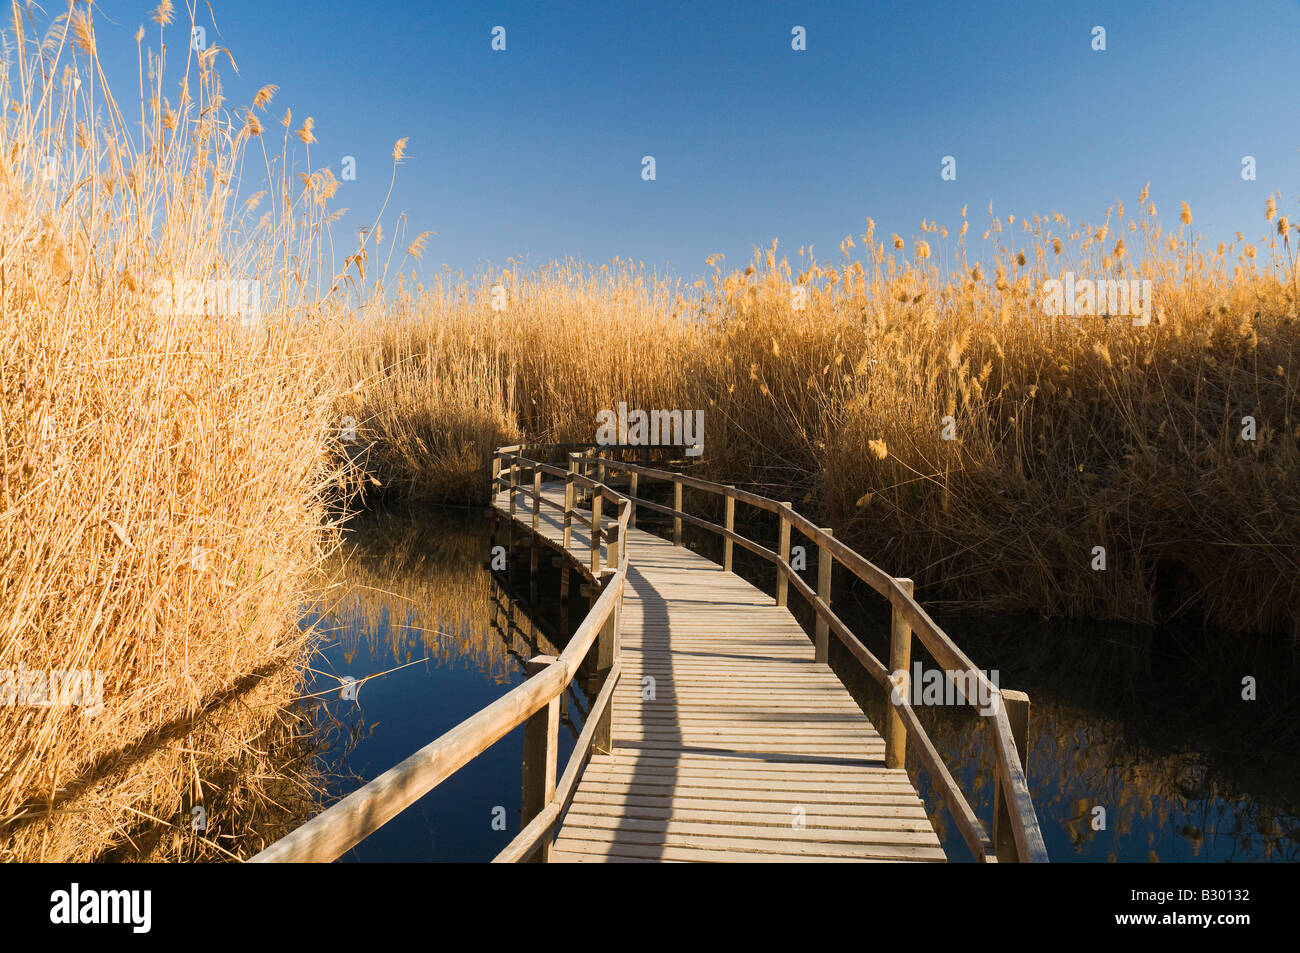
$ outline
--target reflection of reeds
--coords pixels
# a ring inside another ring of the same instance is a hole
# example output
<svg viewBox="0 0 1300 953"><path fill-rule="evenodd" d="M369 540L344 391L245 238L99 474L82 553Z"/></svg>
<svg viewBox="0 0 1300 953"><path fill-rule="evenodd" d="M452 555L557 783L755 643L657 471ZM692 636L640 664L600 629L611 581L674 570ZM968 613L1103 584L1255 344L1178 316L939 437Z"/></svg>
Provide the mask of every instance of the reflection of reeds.
<svg viewBox="0 0 1300 953"><path fill-rule="evenodd" d="M1235 779L1216 775L1211 759L1195 751L1159 752L1133 740L1123 724L1057 701L1038 701L1032 709L1028 775L1037 814L1051 845L1057 843L1055 836L1063 831L1080 859L1097 861L1127 859L1197 860L1208 847L1214 860L1300 860L1300 811L1287 797L1256 797L1242 790ZM918 710L924 726L980 818L991 825L994 791L991 735L986 720L969 709L924 707ZM958 835L945 829L941 799L922 786L941 837L950 844ZM1093 831L1095 807L1105 809L1105 830ZM909 759L909 770L917 771L916 759Z"/></svg>
<svg viewBox="0 0 1300 953"><path fill-rule="evenodd" d="M435 522L408 513L377 513L358 518L348 525L347 542L328 570L341 581L324 597L328 610L319 623L330 639L340 644L349 662L361 646L375 657L390 655L397 665L425 656L438 665L472 665L500 684L519 671L491 624L494 612L486 563L489 555L479 513L459 517L447 510Z"/></svg>

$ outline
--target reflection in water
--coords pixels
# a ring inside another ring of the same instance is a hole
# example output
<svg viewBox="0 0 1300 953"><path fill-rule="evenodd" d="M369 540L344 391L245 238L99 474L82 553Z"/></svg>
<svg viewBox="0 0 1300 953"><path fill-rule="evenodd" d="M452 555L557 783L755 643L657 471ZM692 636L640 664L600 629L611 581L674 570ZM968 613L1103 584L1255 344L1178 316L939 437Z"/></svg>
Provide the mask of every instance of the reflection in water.
<svg viewBox="0 0 1300 953"><path fill-rule="evenodd" d="M998 671L1001 686L1029 691L1032 702L1028 778L1048 851L1053 862L1290 861L1300 859L1300 793L1294 728L1270 731L1265 726L1295 725L1285 693L1275 684L1275 705L1246 701L1228 691L1218 698L1211 673L1195 679L1186 660L1154 653L1149 636L1102 626L1053 626L1050 639L1029 635L1025 624L940 622L971 657ZM987 721L968 707L919 706L917 714L982 822L991 827L994 797L992 739ZM950 815L909 752L908 771L921 781L922 793L951 860L971 858ZM831 659L877 725L883 723L884 694L845 657ZM1234 667L1217 677L1230 689L1241 687ZM1159 682L1141 674L1148 665L1165 670ZM1104 637L1113 651L1097 650ZM921 652L927 671L935 664Z"/></svg>
<svg viewBox="0 0 1300 953"><path fill-rule="evenodd" d="M380 774L519 684L524 678L523 661L534 655L558 652L556 632L537 628L506 594L517 582L528 588L527 553L522 567L493 575L489 568L493 522L480 511L427 510L369 513L347 524L347 542L331 575L339 581L323 594L315 622L325 635L320 656L312 662L312 692L321 693L312 710L319 760L331 781L323 804L328 805ZM523 728L516 729L342 858L346 860L423 861L488 861L519 832ZM586 703L580 695L563 705L560 758L568 757Z"/></svg>
<svg viewBox="0 0 1300 953"><path fill-rule="evenodd" d="M1246 665L1241 644L1236 663L1206 662L1207 654L1108 627L941 622L977 664L1000 671L999 684L1028 691L1033 702L1028 776L1052 861L1300 860L1300 778L1297 774L1294 670L1284 645ZM586 599L574 598L568 619L557 600L563 580L547 555L530 575L530 550L515 548L508 572L489 571L493 532L505 546L507 529L483 511L426 511L366 515L348 526L349 540L317 619L327 638L308 690L325 694L312 708L321 768L332 779L324 803L331 803L406 757L522 681L524 659L559 652L586 610ZM344 860L488 860L518 832L523 729L517 729L345 856ZM967 708L921 707L918 715L979 816L990 827L993 796L991 744L986 721ZM887 658L888 609L873 596L836 592L838 610L878 656ZM836 651L831 662L876 724L883 724L883 695L846 653ZM940 799L914 764L909 763L951 860L969 859L969 853ZM576 687L565 700L559 764L567 762L588 701ZM1240 678L1249 672L1266 673L1257 703L1240 700ZM737 551L738 569L770 591L770 566L743 566ZM340 678L350 675L361 683L354 700L340 698ZM918 646L915 657L933 666Z"/></svg>

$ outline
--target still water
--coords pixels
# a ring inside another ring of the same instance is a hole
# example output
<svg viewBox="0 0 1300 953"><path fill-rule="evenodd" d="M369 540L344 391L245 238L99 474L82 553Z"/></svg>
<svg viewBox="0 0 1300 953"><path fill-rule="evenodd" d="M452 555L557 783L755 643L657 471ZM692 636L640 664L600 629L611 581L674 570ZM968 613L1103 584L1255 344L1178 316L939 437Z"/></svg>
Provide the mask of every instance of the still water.
<svg viewBox="0 0 1300 953"><path fill-rule="evenodd" d="M1282 640L1235 640L1226 655L1220 638L1018 620L974 623L937 617L977 665L998 673L999 685L1029 692L1032 702L1028 776L1049 853L1054 862L1287 861L1300 859L1300 731L1297 725L1295 651ZM562 649L586 604L583 599L566 619L558 601L559 573L544 563L537 577L530 577L527 554L515 553L508 573L489 569L494 532L505 542L505 529L484 511L422 509L368 514L353 521L331 586L309 620L322 632L321 654L313 662L311 711L319 766L328 779L322 804L332 803L403 759L522 681L525 658ZM345 861L489 861L520 829L522 729L517 729L341 859ZM928 733L982 821L990 824L993 789L987 724L968 708L920 707L918 711ZM878 657L887 657L888 608L873 593L836 590L837 611ZM909 767L951 860L971 859L944 805L909 756ZM884 696L845 652L832 654L832 664L876 724L882 723ZM570 754L588 700L576 687L566 703L560 731L560 770ZM736 568L770 592L770 567L741 564ZM1241 699L1241 679L1249 674L1259 683L1255 702Z"/></svg>
<svg viewBox="0 0 1300 953"><path fill-rule="evenodd" d="M336 580L306 621L322 633L319 654L313 661L306 693L318 696L309 703L319 767L327 780L323 804L327 806L391 767L524 681L524 660L562 648L568 636L536 626L516 605L505 588L519 582L525 603L530 589L526 556L521 570L494 573L489 570L492 518L482 511L426 510L368 513L348 523L346 546L330 572ZM488 861L519 832L523 728L513 731L340 859L344 861ZM560 771L582 726L583 695L566 701L560 727ZM558 573L550 569L539 581L558 594Z"/></svg>

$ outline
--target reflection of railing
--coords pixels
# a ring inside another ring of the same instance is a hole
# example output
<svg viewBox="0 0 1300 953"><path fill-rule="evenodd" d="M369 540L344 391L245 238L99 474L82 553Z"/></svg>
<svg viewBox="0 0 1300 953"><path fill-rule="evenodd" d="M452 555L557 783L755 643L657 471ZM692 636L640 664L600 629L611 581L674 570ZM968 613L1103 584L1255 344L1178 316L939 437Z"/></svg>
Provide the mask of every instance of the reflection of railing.
<svg viewBox="0 0 1300 953"><path fill-rule="evenodd" d="M336 859L520 725L524 725L523 831L497 856L498 860L549 860L553 828L570 801L590 750L609 752L612 732L612 694L621 671L618 658L619 614L627 577L627 553L621 544L631 511L628 498L592 479L523 457L518 446L500 450L494 468L494 490L502 458L509 458L512 479L519 469L533 469L535 476L534 527L541 498L540 484L543 471L566 480L566 544L571 516L591 528L590 560L574 564L600 588L599 596L560 656L539 656L529 661L529 678L519 686L250 859L255 862L322 862ZM593 646L603 682L563 776L557 781L559 701ZM571 512L575 486L592 493L592 514L589 520ZM601 504L606 499L617 507L617 519L602 527Z"/></svg>
<svg viewBox="0 0 1300 953"><path fill-rule="evenodd" d="M607 450L592 449L570 455L571 467L584 476L594 471L601 486L614 473L628 473L632 514L629 525L635 526L635 507L642 507L673 518L673 542L681 545L683 521L720 535L723 540L723 570L731 571L735 543L776 565L776 603L785 606L790 583L816 613L815 655L818 661L827 661L831 631L885 690L889 701L885 733L887 767L903 768L908 738L915 744L917 755L941 793L968 846L978 860L1047 861L1047 853L1025 777L1029 706L1025 693L999 690L961 651L913 598L913 581L891 576L794 510L790 504L671 471L659 470L615 459ZM995 754L994 838L990 839L927 735L909 701L909 670L913 633L952 680L960 676L963 697L973 706L988 702L994 710L987 720ZM890 665L888 669L853 634L830 607L833 569L836 561L889 600L892 608ZM779 516L778 552L763 546L735 532L735 505L738 501ZM815 592L789 564L792 527L819 547L818 587ZM683 486L724 497L724 526L683 511ZM640 477L672 482L673 505L665 505L637 496ZM516 474L512 468L508 478L514 487ZM566 525L570 499L566 493Z"/></svg>
<svg viewBox="0 0 1300 953"><path fill-rule="evenodd" d="M490 592L493 608L490 627L498 633L507 655L525 669L531 659L539 655L559 655L562 651L553 639L531 614L521 611L517 603L494 574L489 577ZM579 723L585 721L585 697L580 698L579 687L575 680L560 697L560 725L567 727L575 740L580 734ZM522 613L527 626L521 624L516 617ZM577 721L571 715L576 709ZM556 639L563 640L559 635Z"/></svg>

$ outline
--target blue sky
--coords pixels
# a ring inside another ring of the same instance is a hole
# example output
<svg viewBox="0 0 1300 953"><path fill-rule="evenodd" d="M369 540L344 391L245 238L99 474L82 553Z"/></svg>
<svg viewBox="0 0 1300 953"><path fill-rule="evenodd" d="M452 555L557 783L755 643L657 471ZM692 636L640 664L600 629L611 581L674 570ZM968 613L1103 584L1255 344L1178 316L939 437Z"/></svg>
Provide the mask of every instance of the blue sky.
<svg viewBox="0 0 1300 953"><path fill-rule="evenodd" d="M954 226L965 203L980 227L991 199L998 214L1054 211L1096 222L1116 198L1131 206L1146 181L1167 225L1186 199L1199 229L1215 239L1264 234L1264 198L1280 188L1285 212L1294 215L1300 183L1295 42L1300 33L1300 2L1255 2L901 3L444 3L407 0L211 0L216 26L204 0L199 18L211 42L231 49L240 75L224 69L229 105L243 105L266 82L279 85L268 133L286 107L316 120L312 164L340 170L344 154L357 157L357 180L344 183L334 202L353 211L336 226L336 244L351 245L355 228L377 211L389 183L393 142L410 137L389 211L407 211L413 233L434 229L422 268L475 271L524 255L533 264L573 254L598 265L620 255L686 277L706 272L705 257L721 251L730 267L746 264L754 247L778 238L793 260L798 246L812 244L819 259L838 258L840 241L875 218L878 234L915 235L922 217ZM147 18L155 2L106 0L97 13L98 48L111 69L126 68L120 91L134 93L134 30L144 22L155 46L158 29ZM1242 156L1256 156L1257 180L1241 180ZM939 178L944 154L957 159L957 180ZM791 50L791 29L806 27L807 51ZM186 31L173 26L168 33L173 64ZM492 27L506 27L506 51L491 50ZM655 156L657 180L641 179L642 156ZM1090 48L1095 25L1106 28L1106 51Z"/></svg>

